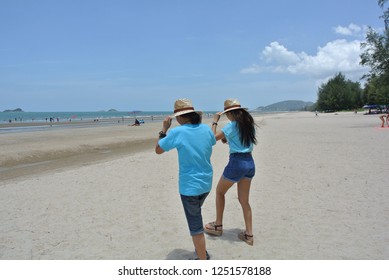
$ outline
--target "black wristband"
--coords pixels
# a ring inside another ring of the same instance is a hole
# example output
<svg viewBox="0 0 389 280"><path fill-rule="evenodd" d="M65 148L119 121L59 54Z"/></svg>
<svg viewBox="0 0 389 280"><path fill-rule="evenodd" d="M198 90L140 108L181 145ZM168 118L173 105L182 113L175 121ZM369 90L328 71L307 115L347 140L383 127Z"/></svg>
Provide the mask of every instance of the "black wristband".
<svg viewBox="0 0 389 280"><path fill-rule="evenodd" d="M217 126L219 124L216 122L214 122L213 121L212 126L215 125Z"/></svg>
<svg viewBox="0 0 389 280"><path fill-rule="evenodd" d="M159 134L159 139L161 139L165 137L166 137L166 133L165 133L162 131L160 131Z"/></svg>

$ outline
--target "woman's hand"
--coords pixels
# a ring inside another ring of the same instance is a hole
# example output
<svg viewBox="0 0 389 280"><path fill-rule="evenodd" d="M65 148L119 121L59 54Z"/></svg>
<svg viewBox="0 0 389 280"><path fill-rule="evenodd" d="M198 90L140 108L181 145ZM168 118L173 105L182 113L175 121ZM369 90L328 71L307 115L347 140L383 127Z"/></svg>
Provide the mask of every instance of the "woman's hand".
<svg viewBox="0 0 389 280"><path fill-rule="evenodd" d="M217 123L220 119L222 113L220 112L216 113L213 117L213 122L216 122Z"/></svg>

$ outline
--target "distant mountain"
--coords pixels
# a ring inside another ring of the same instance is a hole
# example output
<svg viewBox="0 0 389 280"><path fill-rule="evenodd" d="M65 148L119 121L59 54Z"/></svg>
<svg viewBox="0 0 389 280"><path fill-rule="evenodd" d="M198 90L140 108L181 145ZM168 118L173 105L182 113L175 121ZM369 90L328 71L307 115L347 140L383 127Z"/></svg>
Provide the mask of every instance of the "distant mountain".
<svg viewBox="0 0 389 280"><path fill-rule="evenodd" d="M284 101L276 103L266 106L261 106L253 110L253 111L260 112L268 112L287 111L300 111L304 110L308 107L312 106L315 103L311 102L308 102L296 100L287 100L289 101Z"/></svg>
<svg viewBox="0 0 389 280"><path fill-rule="evenodd" d="M24 111L20 108L16 108L18 109L12 109L14 110L9 109L2 111L6 113L11 112L22 112Z"/></svg>

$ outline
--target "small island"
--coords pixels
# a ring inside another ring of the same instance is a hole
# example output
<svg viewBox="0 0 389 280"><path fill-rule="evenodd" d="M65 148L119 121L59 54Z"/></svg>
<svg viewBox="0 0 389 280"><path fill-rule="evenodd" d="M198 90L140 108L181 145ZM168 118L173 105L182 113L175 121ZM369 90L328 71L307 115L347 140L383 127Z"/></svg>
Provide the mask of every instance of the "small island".
<svg viewBox="0 0 389 280"><path fill-rule="evenodd" d="M8 109L3 111L4 113L15 112L24 112L21 108L17 108L15 109L11 110L13 109Z"/></svg>
<svg viewBox="0 0 389 280"><path fill-rule="evenodd" d="M109 109L108 112L117 112L117 110L115 109Z"/></svg>

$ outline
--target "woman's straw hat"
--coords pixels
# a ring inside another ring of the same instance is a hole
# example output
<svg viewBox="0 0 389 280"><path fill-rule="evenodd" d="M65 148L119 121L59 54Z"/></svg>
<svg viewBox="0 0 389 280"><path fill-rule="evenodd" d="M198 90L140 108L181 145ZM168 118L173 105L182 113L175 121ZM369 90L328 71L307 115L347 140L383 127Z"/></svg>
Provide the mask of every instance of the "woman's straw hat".
<svg viewBox="0 0 389 280"><path fill-rule="evenodd" d="M242 108L239 101L237 99L233 98L228 98L230 99L225 100L224 105L224 111L221 113L223 114L232 110L241 109L247 110L247 108Z"/></svg>
<svg viewBox="0 0 389 280"><path fill-rule="evenodd" d="M197 112L195 111L193 106L191 100L187 99L179 99L175 101L174 106L174 115L175 117L193 112L195 112L199 114L201 114L201 112Z"/></svg>

